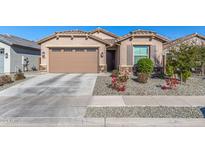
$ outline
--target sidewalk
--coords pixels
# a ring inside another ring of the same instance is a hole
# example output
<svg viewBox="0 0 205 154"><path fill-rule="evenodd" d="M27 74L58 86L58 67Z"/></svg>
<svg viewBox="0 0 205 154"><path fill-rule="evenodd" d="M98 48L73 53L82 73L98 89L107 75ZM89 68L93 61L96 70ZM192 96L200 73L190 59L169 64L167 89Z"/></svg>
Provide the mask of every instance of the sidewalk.
<svg viewBox="0 0 205 154"><path fill-rule="evenodd" d="M190 107L205 106L205 96L93 96L90 100L89 107L117 107L124 106L122 107L137 106L157 106L184 107Z"/></svg>

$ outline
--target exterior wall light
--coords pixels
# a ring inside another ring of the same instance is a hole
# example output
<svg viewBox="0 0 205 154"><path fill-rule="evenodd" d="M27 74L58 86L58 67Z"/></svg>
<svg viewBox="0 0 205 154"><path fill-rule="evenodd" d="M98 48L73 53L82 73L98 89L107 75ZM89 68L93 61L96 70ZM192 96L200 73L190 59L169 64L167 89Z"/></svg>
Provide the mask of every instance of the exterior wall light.
<svg viewBox="0 0 205 154"><path fill-rule="evenodd" d="M101 57L102 59L104 57L104 53L102 51L100 55Z"/></svg>
<svg viewBox="0 0 205 154"><path fill-rule="evenodd" d="M5 57L7 60L8 56L8 53L5 53Z"/></svg>
<svg viewBox="0 0 205 154"><path fill-rule="evenodd" d="M43 52L45 51L41 52L42 58L45 58L45 52Z"/></svg>

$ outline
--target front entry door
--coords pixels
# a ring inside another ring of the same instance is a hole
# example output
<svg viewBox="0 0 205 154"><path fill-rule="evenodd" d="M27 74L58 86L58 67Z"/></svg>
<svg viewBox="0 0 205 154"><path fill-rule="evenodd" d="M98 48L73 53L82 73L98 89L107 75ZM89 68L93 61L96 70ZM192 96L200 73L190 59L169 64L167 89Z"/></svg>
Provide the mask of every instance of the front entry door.
<svg viewBox="0 0 205 154"><path fill-rule="evenodd" d="M115 69L115 51L113 50L109 50L111 51L107 51L106 62L107 60L107 71L109 72Z"/></svg>

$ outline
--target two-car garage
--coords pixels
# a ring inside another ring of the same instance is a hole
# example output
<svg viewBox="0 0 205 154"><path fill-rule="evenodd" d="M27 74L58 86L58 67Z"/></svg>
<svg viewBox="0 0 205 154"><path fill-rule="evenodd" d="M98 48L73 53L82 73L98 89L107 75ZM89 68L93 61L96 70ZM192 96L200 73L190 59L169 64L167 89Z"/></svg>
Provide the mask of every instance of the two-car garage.
<svg viewBox="0 0 205 154"><path fill-rule="evenodd" d="M98 48L96 47L67 47L61 48L57 47L59 48L50 48L49 51L49 66L48 68L49 72L56 73L97 73L98 71L98 63L99 65L98 58Z"/></svg>
<svg viewBox="0 0 205 154"><path fill-rule="evenodd" d="M97 73L101 72L106 69L106 52L107 46L111 46L109 42L93 35L90 33L78 30L71 31L57 32L54 34L43 39L38 42L41 46L41 69L51 73Z"/></svg>

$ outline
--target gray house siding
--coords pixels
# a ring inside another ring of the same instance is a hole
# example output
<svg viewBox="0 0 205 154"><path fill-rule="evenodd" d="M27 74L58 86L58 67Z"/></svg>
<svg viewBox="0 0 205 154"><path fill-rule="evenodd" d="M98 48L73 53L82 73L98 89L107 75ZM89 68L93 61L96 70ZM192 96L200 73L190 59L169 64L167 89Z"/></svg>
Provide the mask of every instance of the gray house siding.
<svg viewBox="0 0 205 154"><path fill-rule="evenodd" d="M29 62L28 69L30 70L33 68L31 67L36 67L38 70L39 63L40 51L30 48L26 48L17 46L12 46L11 49L11 67L10 72L15 72L19 70L20 68L23 72L23 60L26 58L28 58Z"/></svg>

